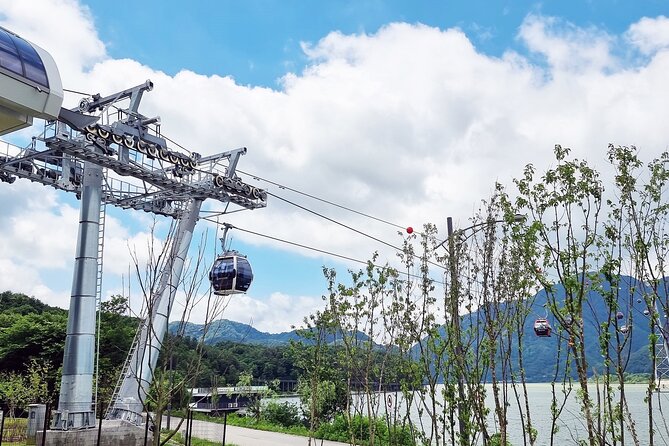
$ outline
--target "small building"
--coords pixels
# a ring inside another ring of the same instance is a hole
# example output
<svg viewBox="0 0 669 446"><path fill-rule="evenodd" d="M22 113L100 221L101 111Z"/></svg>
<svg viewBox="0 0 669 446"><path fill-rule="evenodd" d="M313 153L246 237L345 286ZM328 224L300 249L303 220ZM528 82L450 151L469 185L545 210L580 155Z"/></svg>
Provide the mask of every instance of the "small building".
<svg viewBox="0 0 669 446"><path fill-rule="evenodd" d="M231 386L227 387L205 388L195 388L189 389L191 396L189 406L190 409L195 410L216 412L217 411L227 411L243 409L248 406L250 401L257 398L260 398L268 392L268 386Z"/></svg>

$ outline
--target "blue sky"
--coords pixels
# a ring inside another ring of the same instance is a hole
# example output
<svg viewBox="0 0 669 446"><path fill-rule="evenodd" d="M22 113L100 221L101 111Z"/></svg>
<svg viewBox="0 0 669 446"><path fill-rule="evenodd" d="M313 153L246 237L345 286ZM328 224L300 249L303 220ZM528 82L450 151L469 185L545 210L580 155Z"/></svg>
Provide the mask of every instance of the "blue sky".
<svg viewBox="0 0 669 446"><path fill-rule="evenodd" d="M376 0L267 0L253 1L215 0L190 2L186 8L183 2L171 0L121 1L90 0L83 2L91 8L101 39L108 43L109 55L119 58L130 57L172 75L185 68L203 74L231 75L241 84L276 87L276 81L288 71L300 71L307 62L301 49L301 42L316 42L332 31L339 31L345 34L372 33L390 22L420 23L443 29L457 27L463 30L476 45L478 50L490 55L499 56L510 48L525 51L515 37L526 14L535 13L557 17L582 27L595 26L613 34L621 33L633 22L643 17L669 13L666 0L527 1L476 0L472 1L435 0L410 2L399 0L388 1Z"/></svg>
<svg viewBox="0 0 669 446"><path fill-rule="evenodd" d="M666 75L669 69L669 4L665 1L416 1L191 1L34 0L29 2L0 0L0 24L45 48L56 58L65 88L106 95L151 79L156 87L144 97L140 112L162 116L162 133L192 150L209 154L244 146L249 148L238 169L400 225L418 228L429 222L437 224L442 232L448 215L462 228L497 181L509 185L527 163L547 167L555 143L572 147L574 153L606 171L604 152L608 143L636 145L647 160L669 146L665 107L669 97ZM23 292L67 308L79 204L72 196L19 181L0 186L0 288ZM322 306L320 296L326 292L321 266L336 267L341 277L360 265L234 230L232 246L250 257L257 277L248 295L234 297L223 317L249 323L264 331L285 331ZM232 214L224 220L242 228L362 260L379 250L379 262L397 264L393 249L271 197L267 209ZM105 261L105 294L120 293L128 283L129 247L142 250L150 236L148 215L109 209ZM403 242L397 228L311 199L267 183L256 182L269 191L396 246ZM213 256L215 226L201 222L197 231L208 231L208 253ZM37 127L9 138L21 140L40 131ZM81 96L68 92L65 104L76 104Z"/></svg>

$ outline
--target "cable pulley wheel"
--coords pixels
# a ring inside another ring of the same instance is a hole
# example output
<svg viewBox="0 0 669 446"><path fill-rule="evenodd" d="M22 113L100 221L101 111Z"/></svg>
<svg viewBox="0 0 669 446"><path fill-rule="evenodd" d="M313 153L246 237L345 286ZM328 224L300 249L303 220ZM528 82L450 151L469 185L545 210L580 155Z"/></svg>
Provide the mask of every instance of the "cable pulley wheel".
<svg viewBox="0 0 669 446"><path fill-rule="evenodd" d="M147 155L151 158L156 158L158 155L158 148L153 144L149 144L148 148L147 149Z"/></svg>
<svg viewBox="0 0 669 446"><path fill-rule="evenodd" d="M135 142L134 138L130 135L126 135L123 139L123 145L131 149L135 149Z"/></svg>
<svg viewBox="0 0 669 446"><path fill-rule="evenodd" d="M140 153L145 154L147 154L147 143L143 141L141 139L137 141L137 149Z"/></svg>

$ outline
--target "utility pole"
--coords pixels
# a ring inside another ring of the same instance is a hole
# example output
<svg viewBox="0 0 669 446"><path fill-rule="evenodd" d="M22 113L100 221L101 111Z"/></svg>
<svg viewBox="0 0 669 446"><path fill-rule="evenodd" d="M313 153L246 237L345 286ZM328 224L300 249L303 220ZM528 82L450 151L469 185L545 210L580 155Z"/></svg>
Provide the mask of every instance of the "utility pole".
<svg viewBox="0 0 669 446"><path fill-rule="evenodd" d="M449 260L450 286L449 294L451 310L451 332L450 341L454 343L452 349L456 362L456 367L458 391L458 420L460 444L464 446L469 444L469 436L467 424L469 417L469 410L466 401L464 369L464 361L462 347L461 331L459 313L459 289L453 226L452 217L447 217L448 244Z"/></svg>

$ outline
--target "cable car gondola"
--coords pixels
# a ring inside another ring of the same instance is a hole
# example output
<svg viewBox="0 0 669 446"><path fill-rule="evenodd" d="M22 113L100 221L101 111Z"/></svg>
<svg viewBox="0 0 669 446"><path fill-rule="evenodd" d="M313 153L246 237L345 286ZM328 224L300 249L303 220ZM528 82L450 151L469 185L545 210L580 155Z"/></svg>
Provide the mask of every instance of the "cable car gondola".
<svg viewBox="0 0 669 446"><path fill-rule="evenodd" d="M624 314L622 312L618 311L616 315L616 317L618 320L622 320L624 318Z"/></svg>
<svg viewBox="0 0 669 446"><path fill-rule="evenodd" d="M551 337L551 333L552 329L548 320L544 318L541 318L536 320L533 327L536 335L539 337Z"/></svg>
<svg viewBox="0 0 669 446"><path fill-rule="evenodd" d="M223 253L218 256L210 270L209 277L215 295L226 295L244 293L249 289L253 279L253 274L251 266L246 257L233 250L225 250L225 240L227 232L232 226L225 223L225 231L221 241Z"/></svg>
<svg viewBox="0 0 669 446"><path fill-rule="evenodd" d="M249 288L253 279L253 274L250 264L245 256L241 255L236 251L228 251L218 256L210 272L209 277L214 293L218 295L225 295L241 293L245 293Z"/></svg>

